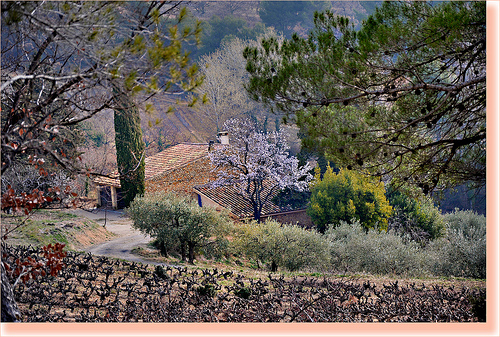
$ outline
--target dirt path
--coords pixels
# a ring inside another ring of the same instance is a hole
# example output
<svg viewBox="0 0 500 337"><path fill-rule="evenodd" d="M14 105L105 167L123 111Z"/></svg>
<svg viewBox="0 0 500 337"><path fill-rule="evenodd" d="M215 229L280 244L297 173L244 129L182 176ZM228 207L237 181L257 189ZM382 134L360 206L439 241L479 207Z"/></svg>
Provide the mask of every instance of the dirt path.
<svg viewBox="0 0 500 337"><path fill-rule="evenodd" d="M145 259L132 253L132 249L139 247L146 247L148 243L153 239L149 236L144 235L139 231L132 227L132 220L126 217L123 211L101 210L91 212L80 209L70 210L71 213L88 218L105 227L109 231L118 235L119 237L112 240L87 247L84 251L97 255L118 258L130 261L152 264L163 264L157 262Z"/></svg>

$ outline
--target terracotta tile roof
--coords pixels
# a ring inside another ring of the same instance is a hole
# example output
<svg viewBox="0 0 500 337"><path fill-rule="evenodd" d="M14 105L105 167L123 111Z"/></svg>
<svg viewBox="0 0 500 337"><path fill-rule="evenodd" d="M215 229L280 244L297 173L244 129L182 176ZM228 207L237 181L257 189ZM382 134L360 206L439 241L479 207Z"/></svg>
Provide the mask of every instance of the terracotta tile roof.
<svg viewBox="0 0 500 337"><path fill-rule="evenodd" d="M183 143L170 147L163 151L145 159L145 181L161 177L164 174L174 169L181 167L206 156L208 152L208 144L192 144ZM106 186L113 186L120 188L120 183L117 172L108 177L98 177L94 178L94 182L99 185Z"/></svg>
<svg viewBox="0 0 500 337"><path fill-rule="evenodd" d="M152 179L174 169L185 165L191 162L206 156L208 152L208 144L186 144L182 143L168 148L163 151L145 159L145 179L148 180Z"/></svg>
<svg viewBox="0 0 500 337"><path fill-rule="evenodd" d="M208 156L204 156L187 164L168 171L160 175L156 175L154 179L146 180L146 192L167 191L181 192L189 194L193 193L193 186L199 185L203 185L215 180L217 178Z"/></svg>
<svg viewBox="0 0 500 337"><path fill-rule="evenodd" d="M113 173L108 177L102 176L98 176L93 179L94 183L101 186L113 186L117 188L121 188L120 179L119 181L118 175L117 173Z"/></svg>
<svg viewBox="0 0 500 337"><path fill-rule="evenodd" d="M253 218L253 206L237 193L237 189L232 186L226 186L213 188L208 184L205 185L195 186L194 190L210 199L225 208L231 211L231 213L240 218ZM281 209L270 200L263 206L261 216L281 212ZM270 199L279 192L277 190Z"/></svg>

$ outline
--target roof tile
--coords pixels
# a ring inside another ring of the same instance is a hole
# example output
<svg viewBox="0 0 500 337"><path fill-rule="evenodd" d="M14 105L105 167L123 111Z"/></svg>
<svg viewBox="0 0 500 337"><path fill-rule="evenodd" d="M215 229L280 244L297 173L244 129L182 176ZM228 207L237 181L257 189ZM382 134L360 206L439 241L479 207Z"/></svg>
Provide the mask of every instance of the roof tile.
<svg viewBox="0 0 500 337"><path fill-rule="evenodd" d="M207 185L195 186L194 189L207 197L221 206L231 211L235 215L240 218L244 218L253 217L253 208L251 204L242 197L234 186L225 186L214 188L209 184L205 184ZM280 208L269 199L268 202L263 206L261 215L277 213L281 212ZM277 194L277 190L274 194L273 196Z"/></svg>
<svg viewBox="0 0 500 337"><path fill-rule="evenodd" d="M145 179L147 180L152 179L169 171L182 166L207 155L208 151L208 144L190 144L182 143L177 145L170 147L163 151L145 159Z"/></svg>

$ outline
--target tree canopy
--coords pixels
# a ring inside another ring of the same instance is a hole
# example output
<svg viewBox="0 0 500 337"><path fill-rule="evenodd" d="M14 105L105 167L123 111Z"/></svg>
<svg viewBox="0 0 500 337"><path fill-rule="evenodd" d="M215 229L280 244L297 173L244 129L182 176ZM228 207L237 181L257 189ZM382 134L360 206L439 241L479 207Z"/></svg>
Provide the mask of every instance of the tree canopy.
<svg viewBox="0 0 500 337"><path fill-rule="evenodd" d="M307 135L304 144L318 144L330 160L349 169L362 169L370 174L391 180L394 186L402 185L417 186L425 193L468 182L477 187L486 184L486 2L452 2L393 1L386 2L364 21L357 32L348 19L327 11L314 14L315 27L305 39L296 35L280 44L273 38L263 41L259 47L248 47L244 53L251 79L247 88L255 100L262 100L295 120Z"/></svg>

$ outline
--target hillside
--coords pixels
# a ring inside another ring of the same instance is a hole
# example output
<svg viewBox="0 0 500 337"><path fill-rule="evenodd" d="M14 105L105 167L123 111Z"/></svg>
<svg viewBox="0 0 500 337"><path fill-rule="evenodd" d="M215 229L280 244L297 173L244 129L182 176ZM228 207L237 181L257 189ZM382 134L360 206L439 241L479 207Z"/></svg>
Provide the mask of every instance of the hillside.
<svg viewBox="0 0 500 337"><path fill-rule="evenodd" d="M261 21L258 12L260 1L195 1L187 4L187 7L190 9L194 16L201 20L208 20L214 16L224 17L231 15L245 19L248 23L254 24Z"/></svg>
<svg viewBox="0 0 500 337"><path fill-rule="evenodd" d="M165 150L168 146L184 142L205 143L216 138L216 126L200 110L191 108L185 103L175 104L178 97L165 95L157 95L149 101L154 107L154 112L150 114L143 112L141 116L141 123L144 138L147 148L147 156ZM108 173L116 160L114 154L114 136L112 111L95 117L93 121L89 122L84 129L87 142L82 149L92 163L96 157L107 159L100 161L98 167L107 167L102 173ZM250 27L262 21L259 15L259 9L262 1L201 1L187 3L186 5L194 16L203 21L208 21L214 17L222 18L230 16L245 20ZM337 14L350 17L356 24L370 13L379 2L349 1L332 1L330 2L314 2L321 5L313 8L329 8ZM307 33L307 28L312 26L312 14L308 13L307 23L297 21L293 29L302 35ZM274 127L276 117L268 115L268 124L270 129ZM218 35L217 29L211 27L210 36ZM173 112L168 112L169 107L173 107ZM221 41L223 36L219 36L217 40ZM286 1L282 5L287 6Z"/></svg>
<svg viewBox="0 0 500 337"><path fill-rule="evenodd" d="M216 128L207 118L203 116L199 109L189 108L186 102L182 102L176 103L176 99L165 95L158 95L148 101L154 108L152 113L147 113L143 110L141 117L141 125L143 130L143 134L148 150L148 156L165 149L169 146L183 142L200 143L208 143L208 140L216 140ZM173 109L169 113L169 107Z"/></svg>
<svg viewBox="0 0 500 337"><path fill-rule="evenodd" d="M194 16L201 20L208 20L214 16L218 16L222 18L231 15L240 18L245 19L250 25L254 25L258 22L262 22L258 12L262 1L200 1L198 2L191 2L186 6L190 9ZM350 18L357 25L367 16L374 12L375 7L381 4L383 1L313 1L316 3L321 4L335 13ZM312 16L310 19L312 23Z"/></svg>

